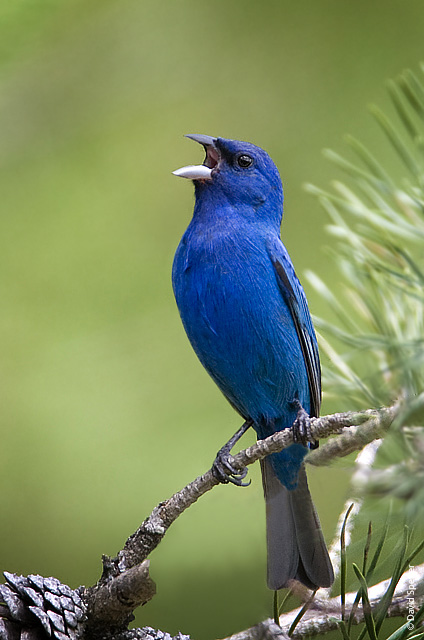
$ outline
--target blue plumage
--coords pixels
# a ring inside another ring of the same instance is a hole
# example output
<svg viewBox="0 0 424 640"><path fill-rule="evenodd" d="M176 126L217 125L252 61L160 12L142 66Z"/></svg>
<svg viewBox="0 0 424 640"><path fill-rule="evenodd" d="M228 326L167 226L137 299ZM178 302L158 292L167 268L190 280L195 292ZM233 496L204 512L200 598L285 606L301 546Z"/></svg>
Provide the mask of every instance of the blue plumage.
<svg viewBox="0 0 424 640"><path fill-rule="evenodd" d="M204 145L207 154L204 165L184 168L175 173L194 180L196 201L192 220L177 249L173 267L173 287L180 314L189 339L201 362L233 407L246 419L251 419L259 439L291 426L296 418L300 404L308 414L318 415L320 400L320 369L317 344L304 293L295 273L289 256L280 239L280 229L283 207L283 191L278 170L265 151L249 143L204 136L190 136ZM307 520L314 532L304 546L316 538L315 549L303 552L298 543L296 494L309 496L302 462L307 450L302 444L295 444L279 453L271 455L262 466L268 515L268 583L273 588L279 588L295 577L311 587L329 585L332 580L331 568L311 500L301 508L309 514ZM312 566L308 554L321 557L318 568Z"/></svg>

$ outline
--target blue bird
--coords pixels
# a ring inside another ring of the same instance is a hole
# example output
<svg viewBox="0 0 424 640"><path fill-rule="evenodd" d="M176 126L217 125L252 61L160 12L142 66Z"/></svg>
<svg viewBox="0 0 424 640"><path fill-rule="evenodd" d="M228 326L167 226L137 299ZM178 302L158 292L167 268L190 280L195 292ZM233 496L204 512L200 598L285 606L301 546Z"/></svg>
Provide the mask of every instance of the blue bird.
<svg viewBox="0 0 424 640"><path fill-rule="evenodd" d="M304 292L280 235L283 206L283 191L279 172L266 152L250 143L201 135L187 136L205 147L206 157L203 164L185 167L174 172L178 176L194 180L195 204L193 217L175 253L172 277L175 297L186 333L200 361L230 403L245 420L244 425L221 451L213 467L221 480L240 483L246 472L237 474L227 460L230 449L249 426L253 426L260 440L285 428L297 427L297 442L279 453L272 454L262 461L262 474L266 506L267 528L267 580L269 588L276 590L287 586L290 579L297 579L311 589L330 586L335 578L315 509L309 492L303 459L308 449L303 443L310 416L318 416L321 399L321 374L317 343Z"/></svg>

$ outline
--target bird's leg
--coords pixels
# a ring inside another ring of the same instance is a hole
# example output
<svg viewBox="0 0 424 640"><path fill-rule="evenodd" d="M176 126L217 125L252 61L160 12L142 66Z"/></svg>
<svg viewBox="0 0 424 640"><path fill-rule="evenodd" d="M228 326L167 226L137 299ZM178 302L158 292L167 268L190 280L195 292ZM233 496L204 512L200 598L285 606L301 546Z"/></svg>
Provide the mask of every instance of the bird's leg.
<svg viewBox="0 0 424 640"><path fill-rule="evenodd" d="M304 409L299 401L295 399L294 404L298 411L296 418L292 426L293 437L294 443L300 443L305 446L309 446L310 449L316 449L319 445L319 441L312 440L311 431L311 422L309 414Z"/></svg>
<svg viewBox="0 0 424 640"><path fill-rule="evenodd" d="M238 486L247 486L251 483L242 483L247 474L247 468L237 469L230 463L229 459L231 456L231 450L236 443L244 434L253 423L253 420L247 420L218 452L215 460L212 466L212 471L215 477L222 483L226 483L230 482Z"/></svg>

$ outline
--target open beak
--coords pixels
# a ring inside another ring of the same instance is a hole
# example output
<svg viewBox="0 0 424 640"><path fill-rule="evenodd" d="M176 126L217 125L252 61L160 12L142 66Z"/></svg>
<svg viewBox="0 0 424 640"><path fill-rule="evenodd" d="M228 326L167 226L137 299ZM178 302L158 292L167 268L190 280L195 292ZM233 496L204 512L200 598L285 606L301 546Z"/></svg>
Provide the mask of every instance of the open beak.
<svg viewBox="0 0 424 640"><path fill-rule="evenodd" d="M199 134L188 134L185 136L204 146L206 155L203 165L189 165L176 170L172 173L178 177L182 177L193 180L211 180L213 170L218 164L220 158L216 143L217 139L210 136Z"/></svg>

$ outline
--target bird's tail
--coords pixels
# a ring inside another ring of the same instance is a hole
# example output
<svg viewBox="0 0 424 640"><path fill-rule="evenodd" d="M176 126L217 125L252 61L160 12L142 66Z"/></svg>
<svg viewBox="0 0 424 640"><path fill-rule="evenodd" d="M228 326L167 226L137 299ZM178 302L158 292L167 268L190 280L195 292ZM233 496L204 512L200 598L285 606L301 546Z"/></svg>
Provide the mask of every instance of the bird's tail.
<svg viewBox="0 0 424 640"><path fill-rule="evenodd" d="M288 580L296 579L314 591L317 587L329 587L333 583L334 577L332 566L309 490L304 464L300 467L298 484L295 490L288 490L279 482L268 460L262 462L262 474L266 505L267 539L267 580L269 589L276 590L288 586Z"/></svg>

